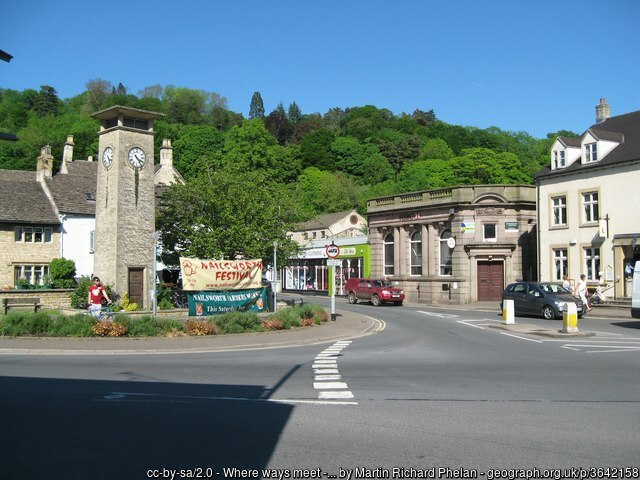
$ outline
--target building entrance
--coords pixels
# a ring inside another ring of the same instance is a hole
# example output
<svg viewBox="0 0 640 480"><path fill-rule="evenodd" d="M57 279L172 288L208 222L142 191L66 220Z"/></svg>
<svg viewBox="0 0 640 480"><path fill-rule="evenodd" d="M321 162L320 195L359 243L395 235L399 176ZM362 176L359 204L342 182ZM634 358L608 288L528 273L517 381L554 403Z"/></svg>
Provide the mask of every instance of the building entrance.
<svg viewBox="0 0 640 480"><path fill-rule="evenodd" d="M504 269L502 261L478 261L477 268L478 301L500 301L504 288Z"/></svg>

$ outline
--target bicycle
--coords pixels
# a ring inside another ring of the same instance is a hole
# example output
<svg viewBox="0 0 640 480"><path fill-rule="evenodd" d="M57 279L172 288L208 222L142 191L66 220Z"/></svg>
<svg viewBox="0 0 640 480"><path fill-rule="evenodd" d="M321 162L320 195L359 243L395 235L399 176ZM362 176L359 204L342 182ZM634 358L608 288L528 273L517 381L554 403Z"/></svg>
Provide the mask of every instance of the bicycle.
<svg viewBox="0 0 640 480"><path fill-rule="evenodd" d="M99 313L96 317L93 312L92 313L89 306L89 314L90 316L94 316L99 322L112 322L114 317L114 313L108 305L103 307L102 307Z"/></svg>

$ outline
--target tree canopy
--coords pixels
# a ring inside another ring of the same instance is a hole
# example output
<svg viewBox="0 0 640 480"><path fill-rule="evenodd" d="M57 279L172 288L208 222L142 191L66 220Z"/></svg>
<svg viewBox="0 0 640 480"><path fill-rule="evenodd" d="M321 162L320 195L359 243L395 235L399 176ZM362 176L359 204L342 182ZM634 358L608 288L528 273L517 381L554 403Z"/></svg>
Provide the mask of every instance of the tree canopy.
<svg viewBox="0 0 640 480"><path fill-rule="evenodd" d="M34 170L40 147L50 144L58 169L67 135L74 135L75 159L98 156L98 122L90 114L117 104L165 113L165 117L155 122L156 162L163 138L171 138L174 148L174 165L187 181L186 186L173 188L167 196L167 205L158 216L165 239L174 247L189 254L229 258L235 255L267 257L272 240L286 245L284 230L315 215L356 208L364 214L367 199L377 196L467 184L531 184L533 175L549 161L549 150L556 134L550 133L545 139L537 139L524 132L508 132L495 127L484 129L449 124L438 120L433 109L416 109L411 113L395 114L387 109L369 105L345 108L335 107L323 113L304 113L294 100L286 109L281 101L266 117L263 98L257 90L251 97L248 119L228 109L226 98L219 93L174 86L150 85L134 96L122 83L95 78L87 82L85 91L74 97L60 100L53 86L22 90L0 89L0 131L17 134L18 142L0 142L0 168ZM562 136L576 136L573 132L562 131Z"/></svg>

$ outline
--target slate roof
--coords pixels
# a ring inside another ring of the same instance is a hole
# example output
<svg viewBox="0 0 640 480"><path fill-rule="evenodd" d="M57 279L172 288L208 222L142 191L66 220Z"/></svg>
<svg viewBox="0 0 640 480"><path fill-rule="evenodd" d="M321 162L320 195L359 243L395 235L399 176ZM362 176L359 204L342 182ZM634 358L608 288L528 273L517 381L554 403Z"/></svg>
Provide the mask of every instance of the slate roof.
<svg viewBox="0 0 640 480"><path fill-rule="evenodd" d="M0 222L9 223L48 224L60 224L59 218L41 186L36 180L36 172L8 170L0 170Z"/></svg>
<svg viewBox="0 0 640 480"><path fill-rule="evenodd" d="M345 211L321 215L314 218L297 226L297 231L313 230L326 228L341 220L355 211L351 210Z"/></svg>
<svg viewBox="0 0 640 480"><path fill-rule="evenodd" d="M46 181L55 203L60 213L91 215L95 215L95 205L97 178L97 162L93 162L78 160L67 163L68 174L63 174L59 173L48 179ZM92 199L88 198L87 194L90 194Z"/></svg>
<svg viewBox="0 0 640 480"><path fill-rule="evenodd" d="M551 170L550 164L534 175L534 179L556 176L605 167L636 161L640 161L640 110L626 114L612 117L601 123L592 125L589 129L599 139L621 142L616 148L599 161L584 165L577 161L566 168ZM568 139L563 137L562 141L566 143Z"/></svg>

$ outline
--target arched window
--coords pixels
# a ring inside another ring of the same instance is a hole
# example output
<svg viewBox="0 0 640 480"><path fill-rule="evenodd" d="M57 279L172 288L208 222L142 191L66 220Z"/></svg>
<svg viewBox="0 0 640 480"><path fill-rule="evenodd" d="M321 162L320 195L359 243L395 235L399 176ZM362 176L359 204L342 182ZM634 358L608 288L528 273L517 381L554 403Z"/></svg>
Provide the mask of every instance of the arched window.
<svg viewBox="0 0 640 480"><path fill-rule="evenodd" d="M383 258L384 276L394 276L394 237L393 233L389 233L384 237L383 244Z"/></svg>
<svg viewBox="0 0 640 480"><path fill-rule="evenodd" d="M422 236L420 231L415 231L410 238L410 248L411 252L410 257L410 274L418 276L422 274Z"/></svg>
<svg viewBox="0 0 640 480"><path fill-rule="evenodd" d="M441 232L439 244L440 248L440 270L439 272L441 276L452 276L452 255L453 249L448 246L447 243L448 239L452 237L451 230L445 230Z"/></svg>

